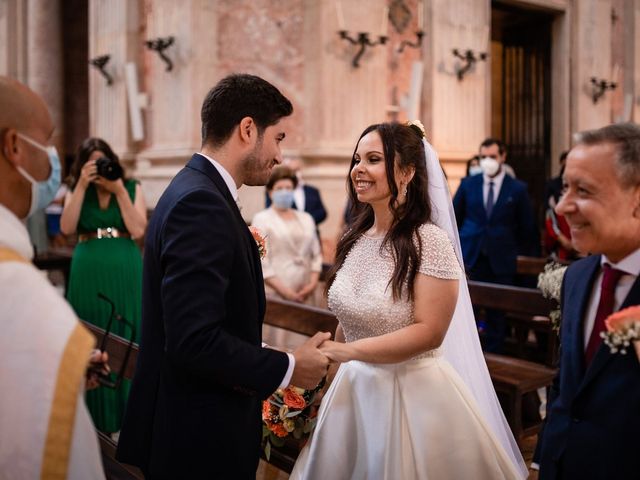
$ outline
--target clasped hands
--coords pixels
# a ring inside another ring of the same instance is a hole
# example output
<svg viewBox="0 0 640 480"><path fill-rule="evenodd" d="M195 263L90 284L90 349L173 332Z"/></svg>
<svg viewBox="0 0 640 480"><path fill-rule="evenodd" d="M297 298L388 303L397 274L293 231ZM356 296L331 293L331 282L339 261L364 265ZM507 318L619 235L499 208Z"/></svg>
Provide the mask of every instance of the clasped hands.
<svg viewBox="0 0 640 480"><path fill-rule="evenodd" d="M314 389L328 373L331 366L340 363L350 360L348 346L343 343L331 341L331 334L327 332L319 332L299 347L292 353L295 359L295 366L290 383L305 389Z"/></svg>

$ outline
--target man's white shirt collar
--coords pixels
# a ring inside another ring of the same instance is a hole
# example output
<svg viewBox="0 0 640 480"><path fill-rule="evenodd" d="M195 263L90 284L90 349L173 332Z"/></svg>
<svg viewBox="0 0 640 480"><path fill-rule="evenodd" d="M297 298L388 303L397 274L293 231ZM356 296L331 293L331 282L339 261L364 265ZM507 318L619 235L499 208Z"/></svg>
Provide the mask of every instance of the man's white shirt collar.
<svg viewBox="0 0 640 480"><path fill-rule="evenodd" d="M219 163L212 158L200 152L197 153L202 156L208 160L216 169L220 174L228 188L229 192L230 192L233 199L234 199L237 203L239 199L238 194L238 190L234 180L227 170Z"/></svg>
<svg viewBox="0 0 640 480"><path fill-rule="evenodd" d="M610 264L614 269L620 270L630 275L637 276L640 271L640 249L637 249L632 253L625 257L617 263L612 262L604 255L601 256L601 265L604 265L606 263Z"/></svg>

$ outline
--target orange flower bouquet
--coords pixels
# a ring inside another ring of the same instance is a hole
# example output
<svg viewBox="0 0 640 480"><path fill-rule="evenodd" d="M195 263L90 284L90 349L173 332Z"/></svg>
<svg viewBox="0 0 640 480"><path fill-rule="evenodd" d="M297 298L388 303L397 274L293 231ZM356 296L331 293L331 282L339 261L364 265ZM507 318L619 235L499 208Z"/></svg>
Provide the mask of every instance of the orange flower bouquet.
<svg viewBox="0 0 640 480"><path fill-rule="evenodd" d="M619 311L612 314L605 320L606 332L602 332L601 335L606 345L609 346L611 353L617 353L626 354L629 347L633 344L639 360L640 360L640 306L632 306Z"/></svg>
<svg viewBox="0 0 640 480"><path fill-rule="evenodd" d="M259 253L260 259L264 259L267 253L266 244L266 238L261 233L259 229L253 226L250 226L249 229L256 243Z"/></svg>
<svg viewBox="0 0 640 480"><path fill-rule="evenodd" d="M297 440L307 439L315 426L318 407L313 404L316 395L325 384L324 379L314 390L305 390L301 388L290 386L284 389L279 389L263 402L262 414L263 426L262 446L266 459L270 459L272 447L283 447L286 439L292 437Z"/></svg>

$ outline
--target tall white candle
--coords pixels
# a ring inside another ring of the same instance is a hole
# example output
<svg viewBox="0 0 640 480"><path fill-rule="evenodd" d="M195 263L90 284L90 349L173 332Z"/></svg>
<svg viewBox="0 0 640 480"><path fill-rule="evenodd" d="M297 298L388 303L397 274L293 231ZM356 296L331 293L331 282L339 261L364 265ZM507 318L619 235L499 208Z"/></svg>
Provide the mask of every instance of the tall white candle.
<svg viewBox="0 0 640 480"><path fill-rule="evenodd" d="M344 24L344 20L340 1L338 0L336 2L336 11L338 23L338 26L340 31L344 31L345 29Z"/></svg>
<svg viewBox="0 0 640 480"><path fill-rule="evenodd" d="M619 81L620 71L620 67L618 63L617 62L614 66L612 76L611 82L617 84Z"/></svg>
<svg viewBox="0 0 640 480"><path fill-rule="evenodd" d="M389 10L388 6L385 6L383 10L383 15L382 20L381 31L380 35L383 36L387 36L388 22Z"/></svg>

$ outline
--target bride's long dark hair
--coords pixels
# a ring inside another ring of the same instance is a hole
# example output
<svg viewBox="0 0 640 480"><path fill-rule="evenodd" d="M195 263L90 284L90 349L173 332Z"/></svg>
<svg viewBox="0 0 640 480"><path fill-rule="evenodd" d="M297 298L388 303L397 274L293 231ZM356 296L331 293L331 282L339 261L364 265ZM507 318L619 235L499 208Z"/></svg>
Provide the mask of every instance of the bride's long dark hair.
<svg viewBox="0 0 640 480"><path fill-rule="evenodd" d="M417 230L420 226L431 221L431 207L428 195L428 181L425 162L425 153L422 141L422 133L419 128L393 122L370 125L364 130L357 142L351 162L349 172L354 168L355 156L360 140L370 132L377 131L382 140L387 180L390 191L389 208L393 217L392 223L382 243L381 251L389 247L394 260L394 270L389 283L392 288L393 300L399 300L405 293L409 300L413 300L413 288L422 253L422 243ZM329 272L326 289L328 291L349 252L358 239L374 224L374 213L371 205L359 202L349 174L347 180L348 195L351 203L352 225L338 242L335 262ZM398 187L395 180L395 168L396 164L401 172L412 168L416 171L407 186L406 202L398 204Z"/></svg>

